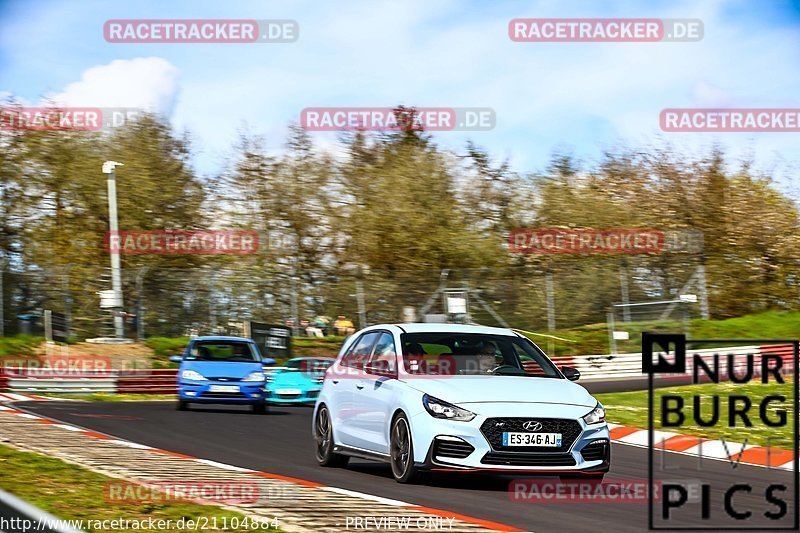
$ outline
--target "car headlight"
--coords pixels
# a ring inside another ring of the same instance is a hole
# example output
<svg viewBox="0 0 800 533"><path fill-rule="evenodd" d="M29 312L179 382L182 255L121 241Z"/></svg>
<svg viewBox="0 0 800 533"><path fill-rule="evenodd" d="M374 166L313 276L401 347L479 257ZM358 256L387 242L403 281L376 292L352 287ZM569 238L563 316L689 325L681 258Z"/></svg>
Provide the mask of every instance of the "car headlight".
<svg viewBox="0 0 800 533"><path fill-rule="evenodd" d="M200 381L206 381L207 379L199 373L193 370L183 370L181 373L181 379L185 380Z"/></svg>
<svg viewBox="0 0 800 533"><path fill-rule="evenodd" d="M591 411L587 414L583 416L583 420L589 425L600 423L605 421L605 411L602 405L599 402L596 407Z"/></svg>
<svg viewBox="0 0 800 533"><path fill-rule="evenodd" d="M255 371L244 377L242 381L247 382L259 382L265 380L265 374L259 371Z"/></svg>
<svg viewBox="0 0 800 533"><path fill-rule="evenodd" d="M424 393L422 401L425 408L431 416L436 418L468 422L475 418L475 414L469 411L456 406L425 394Z"/></svg>

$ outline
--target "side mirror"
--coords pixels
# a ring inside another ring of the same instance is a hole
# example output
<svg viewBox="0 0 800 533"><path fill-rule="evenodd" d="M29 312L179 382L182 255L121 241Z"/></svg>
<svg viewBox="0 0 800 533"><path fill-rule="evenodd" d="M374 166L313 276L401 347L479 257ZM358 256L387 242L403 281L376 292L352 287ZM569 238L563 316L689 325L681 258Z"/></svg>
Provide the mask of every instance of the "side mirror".
<svg viewBox="0 0 800 533"><path fill-rule="evenodd" d="M276 359L270 358L263 358L262 361L262 366L267 366L276 364Z"/></svg>
<svg viewBox="0 0 800 533"><path fill-rule="evenodd" d="M169 357L169 361L172 362L177 363L181 363L183 359L182 356L178 356L174 355Z"/></svg>
<svg viewBox="0 0 800 533"><path fill-rule="evenodd" d="M375 361L377 362L372 362L364 366L364 371L369 374L384 377L397 379L397 371L391 368L387 361Z"/></svg>
<svg viewBox="0 0 800 533"><path fill-rule="evenodd" d="M575 368L567 366L562 366L561 371L568 380L573 381L577 381L580 377L580 372Z"/></svg>

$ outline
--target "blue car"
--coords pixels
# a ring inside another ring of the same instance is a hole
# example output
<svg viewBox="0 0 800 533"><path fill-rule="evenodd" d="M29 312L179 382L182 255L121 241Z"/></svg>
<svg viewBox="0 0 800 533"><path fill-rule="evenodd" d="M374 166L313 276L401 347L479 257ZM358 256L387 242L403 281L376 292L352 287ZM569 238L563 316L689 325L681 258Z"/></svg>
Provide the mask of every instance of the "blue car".
<svg viewBox="0 0 800 533"><path fill-rule="evenodd" d="M281 404L313 404L320 392L326 370L336 361L332 358L316 357L301 357L288 360L282 367L267 370L266 384L267 402Z"/></svg>
<svg viewBox="0 0 800 533"><path fill-rule="evenodd" d="M266 413L264 365L274 364L276 360L263 358L258 345L250 339L237 337L210 336L194 338L188 345L183 355L170 357L171 361L180 363L178 375L178 410L186 410L190 403L251 405L254 412Z"/></svg>

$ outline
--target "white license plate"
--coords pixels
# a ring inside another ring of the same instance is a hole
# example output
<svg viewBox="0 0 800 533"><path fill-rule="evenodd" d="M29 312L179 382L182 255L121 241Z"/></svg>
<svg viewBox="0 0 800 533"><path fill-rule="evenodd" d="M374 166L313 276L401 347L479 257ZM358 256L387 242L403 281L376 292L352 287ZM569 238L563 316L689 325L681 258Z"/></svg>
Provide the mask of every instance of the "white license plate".
<svg viewBox="0 0 800 533"><path fill-rule="evenodd" d="M301 390L299 389L278 389L276 394L283 395L297 395L301 394Z"/></svg>
<svg viewBox="0 0 800 533"><path fill-rule="evenodd" d="M510 447L517 446L555 447L560 447L562 443L562 434L556 433L538 433L516 432L504 432L502 438L502 445Z"/></svg>
<svg viewBox="0 0 800 533"><path fill-rule="evenodd" d="M213 392L234 393L239 392L239 386L235 385L209 385L209 392Z"/></svg>

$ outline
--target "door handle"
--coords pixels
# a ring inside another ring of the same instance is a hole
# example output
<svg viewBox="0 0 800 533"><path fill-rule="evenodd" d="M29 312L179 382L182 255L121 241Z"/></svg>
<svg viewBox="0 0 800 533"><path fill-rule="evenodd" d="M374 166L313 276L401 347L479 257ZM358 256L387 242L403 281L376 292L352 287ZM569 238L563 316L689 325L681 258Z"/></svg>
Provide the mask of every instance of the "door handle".
<svg viewBox="0 0 800 533"><path fill-rule="evenodd" d="M339 383L339 380L331 380L331 382L335 385Z"/></svg>
<svg viewBox="0 0 800 533"><path fill-rule="evenodd" d="M356 388L360 390L362 390L363 389L365 385L363 383L361 384L356 384Z"/></svg>

